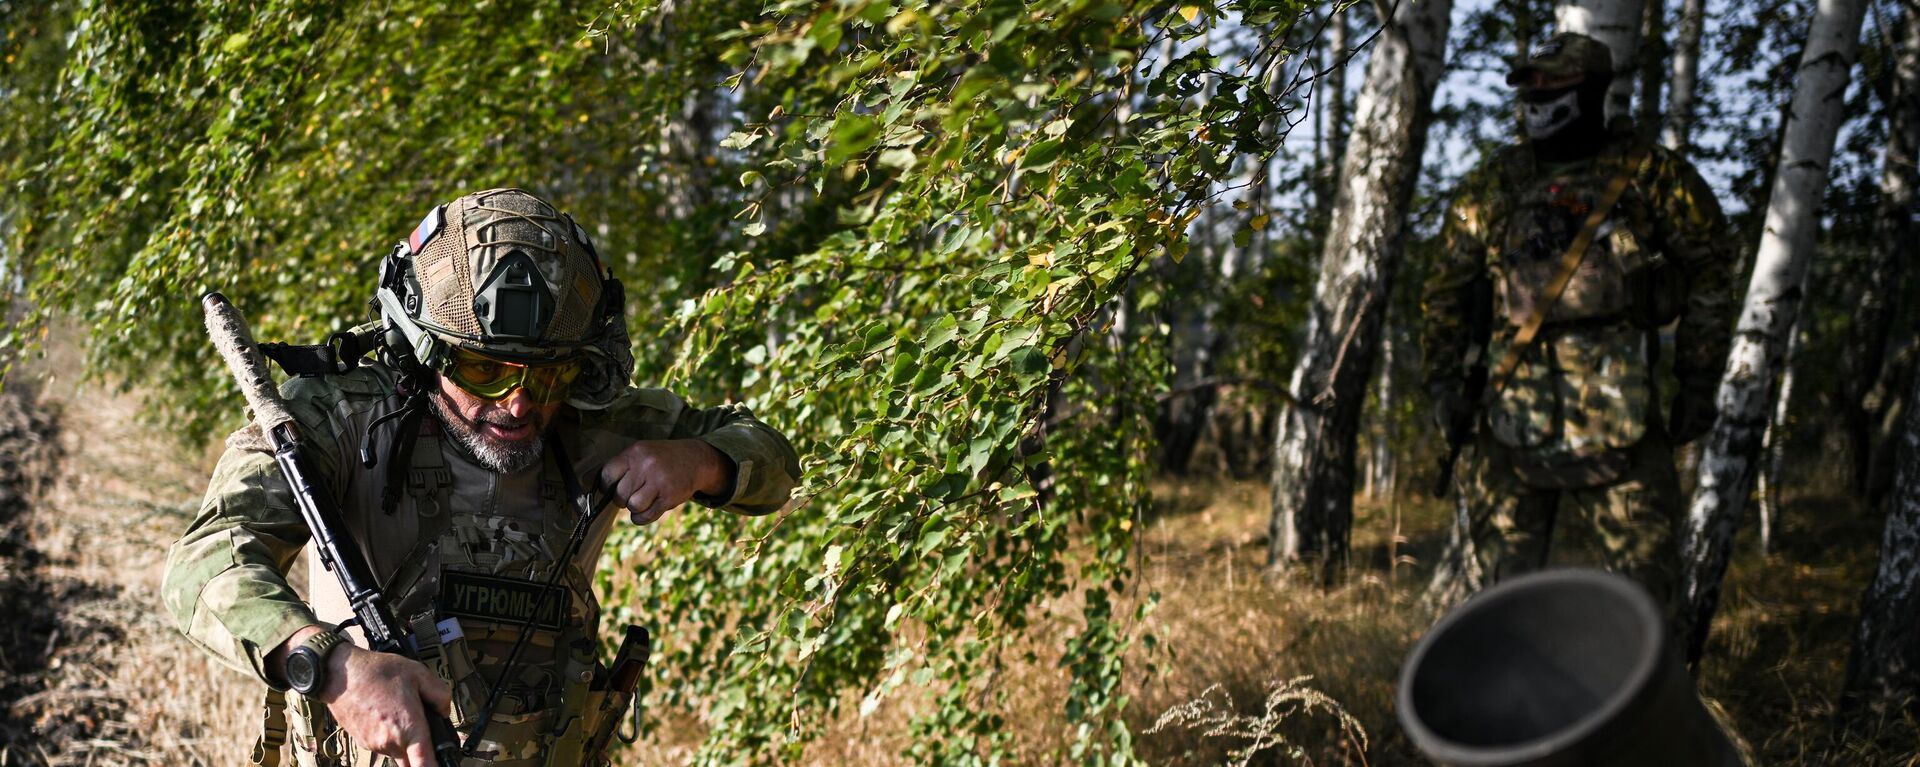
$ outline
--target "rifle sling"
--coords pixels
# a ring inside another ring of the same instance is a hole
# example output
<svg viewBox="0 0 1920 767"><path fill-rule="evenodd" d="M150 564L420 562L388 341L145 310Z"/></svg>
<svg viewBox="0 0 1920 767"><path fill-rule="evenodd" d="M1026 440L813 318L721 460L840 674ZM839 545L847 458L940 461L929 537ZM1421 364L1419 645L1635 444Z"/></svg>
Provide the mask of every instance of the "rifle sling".
<svg viewBox="0 0 1920 767"><path fill-rule="evenodd" d="M1630 183L1635 172L1649 155L1644 147L1636 147L1629 154L1618 173L1614 176L1559 263L1559 268L1547 286L1543 296L1521 327L1494 369L1489 380L1489 399L1498 398L1516 370L1524 354L1537 338L1549 314L1579 268L1599 229Z"/></svg>

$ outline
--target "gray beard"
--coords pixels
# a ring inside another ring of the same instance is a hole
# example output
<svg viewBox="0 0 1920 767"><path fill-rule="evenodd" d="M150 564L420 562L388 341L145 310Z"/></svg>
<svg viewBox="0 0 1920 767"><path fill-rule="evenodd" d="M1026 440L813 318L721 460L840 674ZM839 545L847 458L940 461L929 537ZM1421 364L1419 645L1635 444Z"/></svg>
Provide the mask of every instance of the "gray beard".
<svg viewBox="0 0 1920 767"><path fill-rule="evenodd" d="M441 423L444 432L452 436L457 444L480 465L496 473L509 474L529 468L539 462L544 452L543 438L538 437L524 444L501 445L490 440L478 433L476 424L463 418L444 401L444 396L436 392L430 397L435 415Z"/></svg>

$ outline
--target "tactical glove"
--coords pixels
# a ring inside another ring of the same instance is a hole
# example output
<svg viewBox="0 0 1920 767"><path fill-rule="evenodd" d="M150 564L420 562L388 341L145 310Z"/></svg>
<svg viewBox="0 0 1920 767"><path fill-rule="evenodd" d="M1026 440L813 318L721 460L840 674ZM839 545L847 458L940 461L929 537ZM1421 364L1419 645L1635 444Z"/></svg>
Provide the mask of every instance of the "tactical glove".
<svg viewBox="0 0 1920 767"><path fill-rule="evenodd" d="M1715 400L1716 388L1712 386L1682 385L1673 400L1667 426L1667 432L1672 443L1678 445L1689 443L1710 431L1718 416Z"/></svg>

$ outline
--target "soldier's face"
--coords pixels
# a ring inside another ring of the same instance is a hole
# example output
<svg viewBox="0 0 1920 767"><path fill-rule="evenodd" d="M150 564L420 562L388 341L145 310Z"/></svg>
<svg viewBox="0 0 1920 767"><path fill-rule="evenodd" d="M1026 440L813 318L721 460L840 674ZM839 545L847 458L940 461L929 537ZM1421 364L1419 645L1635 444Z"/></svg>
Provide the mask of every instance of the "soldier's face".
<svg viewBox="0 0 1920 767"><path fill-rule="evenodd" d="M513 472L527 467L538 461L543 451L541 437L562 404L537 405L522 388L515 388L498 400L486 400L470 394L444 377L440 377L434 403L435 410L449 433L486 467L498 472Z"/></svg>

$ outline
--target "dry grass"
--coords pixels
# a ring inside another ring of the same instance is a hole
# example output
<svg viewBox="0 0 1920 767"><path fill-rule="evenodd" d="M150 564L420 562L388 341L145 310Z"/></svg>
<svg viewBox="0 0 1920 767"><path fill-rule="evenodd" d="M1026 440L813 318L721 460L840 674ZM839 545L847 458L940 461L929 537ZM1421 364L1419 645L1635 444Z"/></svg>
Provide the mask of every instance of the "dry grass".
<svg viewBox="0 0 1920 767"><path fill-rule="evenodd" d="M1433 618L1417 599L1444 530L1444 513L1431 501L1362 502L1356 527L1355 564L1346 584L1329 591L1298 577L1265 575L1266 490L1259 484L1168 481L1156 488L1157 510L1141 531L1142 563L1134 599L1156 591L1161 601L1143 628L1158 638L1160 651L1136 647L1127 713L1141 755L1152 764L1197 765L1247 761L1253 764L1390 765L1419 763L1392 718L1393 684L1404 654ZM135 398L43 372L70 368L70 358L36 364L44 396L61 403L65 418L66 471L36 513L36 544L51 557L47 576L69 585L67 610L79 624L109 627L120 639L103 647L56 637L54 661L65 666L47 700L108 700L113 721L96 723L85 740L12 745L0 764L238 764L253 738L257 687L242 675L215 665L174 632L156 594L166 547L192 515L215 453L178 450L169 436L139 426ZM1808 492L1789 503L1774 557L1763 561L1743 538L1702 685L1753 745L1763 764L1920 764L1920 731L1911 720L1885 722L1872 734L1833 738L1831 722L1859 596L1875 562L1880 522L1846 502ZM1069 734L1059 713L1068 683L1055 663L1061 640L1075 629L1078 602L1065 600L1044 607L1032 638L1033 662L1013 658L993 683L1009 690L1006 718L1022 748L1015 764L1064 764ZM804 764L898 764L917 699L901 694L863 718L854 700L804 756ZM621 761L632 764L683 764L704 732L697 712L656 711L661 723Z"/></svg>
<svg viewBox="0 0 1920 767"><path fill-rule="evenodd" d="M64 730L66 717L108 715L109 721L85 723L83 738L18 745L16 764L115 764L226 765L242 762L252 743L259 690L246 677L214 664L173 629L158 592L166 550L193 515L216 453L181 449L169 434L139 424L137 399L97 383L78 383L67 371L78 369L72 351L57 348L52 357L34 362L24 374L36 381L42 397L61 412L65 468L34 512L36 546L49 558L45 576L55 586L68 636L50 637L53 685L32 708L46 730Z"/></svg>

